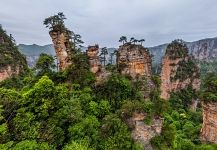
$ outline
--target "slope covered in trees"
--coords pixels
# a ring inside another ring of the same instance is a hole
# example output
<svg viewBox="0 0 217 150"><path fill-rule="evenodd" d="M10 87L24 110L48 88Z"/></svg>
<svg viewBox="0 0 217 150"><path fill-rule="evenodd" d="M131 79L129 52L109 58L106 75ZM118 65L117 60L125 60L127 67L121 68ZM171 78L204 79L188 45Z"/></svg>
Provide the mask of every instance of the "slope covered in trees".
<svg viewBox="0 0 217 150"><path fill-rule="evenodd" d="M13 39L12 35L7 35L6 30L5 32L0 24L0 26L0 64L0 81L18 74L22 72L27 69L27 64L25 58L18 50L18 49L15 44L15 40Z"/></svg>

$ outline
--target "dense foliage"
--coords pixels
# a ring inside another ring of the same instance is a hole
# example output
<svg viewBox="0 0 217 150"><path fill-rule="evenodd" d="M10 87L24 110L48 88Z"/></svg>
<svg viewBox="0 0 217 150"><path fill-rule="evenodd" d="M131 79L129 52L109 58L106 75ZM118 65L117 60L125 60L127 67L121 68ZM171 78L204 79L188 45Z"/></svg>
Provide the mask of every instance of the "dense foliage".
<svg viewBox="0 0 217 150"><path fill-rule="evenodd" d="M200 109L199 107L196 111L192 111L189 107L191 103L191 100L197 98L197 93L190 88L189 88L174 92L173 92L169 101L170 105L170 107L165 111L163 116L164 118L164 122L161 135L159 136L154 137L151 142L155 149L164 150L172 149L179 150L213 150L217 149L217 145L206 144L202 144L200 141L200 131L202 123L202 114Z"/></svg>
<svg viewBox="0 0 217 150"><path fill-rule="evenodd" d="M174 77L172 77L172 80L175 80L180 79L178 80L183 81L190 78L190 79L195 78L199 78L200 76L200 74L198 66L196 64L195 60L193 58L189 57L188 58L178 62L177 66L178 66Z"/></svg>
<svg viewBox="0 0 217 150"><path fill-rule="evenodd" d="M217 61L209 61L211 62L204 61L200 61L199 64L200 64L200 68L201 80L204 81L207 76L207 73L217 73ZM203 81L202 84L202 88L205 88L204 83Z"/></svg>
<svg viewBox="0 0 217 150"><path fill-rule="evenodd" d="M65 150L72 149L140 149L133 141L131 137L130 129L124 121L120 111L123 109L127 102L134 98L133 94L128 95L133 89L130 80L119 75L112 75L108 81L100 87L106 90L113 90L111 98L107 97L106 93L101 90L99 94L98 87L94 87L95 77L89 70L89 65L87 62L87 58L85 53L77 53L73 58L75 63L69 68L62 72L56 72L52 71L52 59L47 55L41 55L36 66L37 69L35 73L31 75L30 74L23 78L17 78L22 81L22 88L18 88L17 90L4 88L7 84L2 85L0 89L1 121L0 129L2 131L0 136L1 140L0 149L63 149ZM140 107L141 103L137 100L139 105L134 108ZM111 86L117 86L117 88L111 89ZM120 86L122 90L118 91ZM119 96L122 96L116 100Z"/></svg>
<svg viewBox="0 0 217 150"><path fill-rule="evenodd" d="M217 75L215 73L212 73L208 74L205 80L204 87L205 87L203 92L201 94L201 100L205 102L217 102Z"/></svg>
<svg viewBox="0 0 217 150"><path fill-rule="evenodd" d="M0 61L0 69L4 68L8 68L6 67L10 66L12 71L16 71L19 68L21 72L27 69L27 63L25 58L18 50L17 46L15 45L15 41L12 35L8 35L7 36L6 31L3 30L1 24L0 26Z"/></svg>
<svg viewBox="0 0 217 150"><path fill-rule="evenodd" d="M179 40L174 40L173 42L168 45L166 51L166 55L169 56L170 59L185 58L188 54L188 50L187 45L183 42L185 41Z"/></svg>

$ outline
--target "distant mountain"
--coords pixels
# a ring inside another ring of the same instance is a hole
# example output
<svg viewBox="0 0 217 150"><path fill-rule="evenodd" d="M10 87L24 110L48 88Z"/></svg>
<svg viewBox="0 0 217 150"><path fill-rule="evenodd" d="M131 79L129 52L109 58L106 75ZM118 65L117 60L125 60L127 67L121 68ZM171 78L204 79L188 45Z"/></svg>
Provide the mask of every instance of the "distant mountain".
<svg viewBox="0 0 217 150"><path fill-rule="evenodd" d="M45 53L53 56L57 55L55 53L55 48L54 50L53 44L50 44L42 46L34 44L30 45L20 44L18 46L20 52L26 56L27 60L29 66L32 67L34 66L41 53ZM108 52L109 54L113 52L116 49L114 48L108 48ZM87 49L87 47L83 47L82 50L82 51L86 51ZM108 54L107 59L108 60L110 59ZM115 62L115 59L112 61Z"/></svg>
<svg viewBox="0 0 217 150"><path fill-rule="evenodd" d="M186 42L187 45L189 49L189 53L193 55L197 60L204 61L208 62L213 61L217 59L217 38L206 38L208 39L203 39L198 41L192 42ZM32 45L30 45L21 44L17 47L19 47L20 52L27 56L27 61L30 67L33 67L40 54L43 53L49 54L54 56L55 55L55 51L53 45L51 44L42 46L34 44ZM159 65L161 62L163 56L164 56L166 48L168 44L162 44L162 45L151 47L148 48L153 56L153 65ZM108 48L108 52L109 54L113 52L116 48ZM84 47L81 49L84 51L88 48ZM107 62L110 60L109 56L107 56ZM113 60L114 63L116 59L114 58L113 58L114 62Z"/></svg>
<svg viewBox="0 0 217 150"><path fill-rule="evenodd" d="M55 51L53 45L51 44L42 46L34 44L31 45L19 44L18 47L21 53L25 55L27 59L28 65L31 67L33 67L35 64L38 58L41 53L44 53L55 56Z"/></svg>
<svg viewBox="0 0 217 150"><path fill-rule="evenodd" d="M189 53L193 55L197 60L209 62L211 61L215 61L217 58L217 37L215 38L211 38L203 39L198 41L190 42L186 42L187 46L189 49ZM154 57L153 63L158 64L162 63L161 62L161 60L165 53L166 48L168 44L164 44L162 45L157 46L153 47L150 47L149 49L151 53Z"/></svg>

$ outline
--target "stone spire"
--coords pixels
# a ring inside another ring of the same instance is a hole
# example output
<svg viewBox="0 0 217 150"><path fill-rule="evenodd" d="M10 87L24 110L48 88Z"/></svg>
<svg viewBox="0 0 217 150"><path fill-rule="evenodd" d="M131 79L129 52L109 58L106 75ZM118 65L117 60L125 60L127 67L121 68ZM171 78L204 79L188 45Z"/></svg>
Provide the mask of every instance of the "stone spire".
<svg viewBox="0 0 217 150"><path fill-rule="evenodd" d="M88 46L87 54L89 58L90 68L91 66L91 71L95 74L100 71L101 66L98 54L99 52L99 46L97 45L93 46Z"/></svg>
<svg viewBox="0 0 217 150"><path fill-rule="evenodd" d="M168 100L170 97L170 92L178 90L183 89L191 85L193 89L198 90L199 90L200 87L199 70L198 66L194 62L192 57L188 55L188 49L186 45L181 41L177 40L168 45L162 64L161 77L161 98Z"/></svg>
<svg viewBox="0 0 217 150"><path fill-rule="evenodd" d="M122 74L127 74L131 76L132 78L136 78L138 76L145 76L150 77L151 75L151 62L152 62L150 53L149 53L148 49L144 48L142 45L138 45L129 43L125 43L125 44L119 47L117 57L117 62L119 70Z"/></svg>
<svg viewBox="0 0 217 150"><path fill-rule="evenodd" d="M54 45L55 50L59 64L59 66L58 66L60 70L64 70L65 69L71 64L70 57L71 57L70 54L72 50L72 48L70 42L70 38L67 32L65 31L66 32L54 31L54 30L49 32L50 36L52 39L52 41Z"/></svg>

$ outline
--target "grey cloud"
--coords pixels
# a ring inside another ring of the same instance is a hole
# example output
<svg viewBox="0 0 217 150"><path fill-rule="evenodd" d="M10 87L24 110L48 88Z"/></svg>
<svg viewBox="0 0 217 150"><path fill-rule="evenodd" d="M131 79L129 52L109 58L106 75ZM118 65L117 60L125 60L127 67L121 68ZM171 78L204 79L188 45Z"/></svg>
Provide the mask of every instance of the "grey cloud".
<svg viewBox="0 0 217 150"><path fill-rule="evenodd" d="M121 35L132 36L139 38L145 38L147 47L168 42L176 38L182 38L187 41L197 40L203 38L217 36L217 19L215 15L217 12L217 0L160 0L82 0L45 0L41 1L37 0L1 0L0 18L0 22L6 30L14 35L18 43L25 43L29 44L33 43L42 44L47 44L51 42L48 32L43 25L43 19L60 11L65 13L67 19L66 24L68 28L82 35L83 39L87 45L98 43L103 46L113 47L113 46L117 47L119 43L117 41Z"/></svg>

